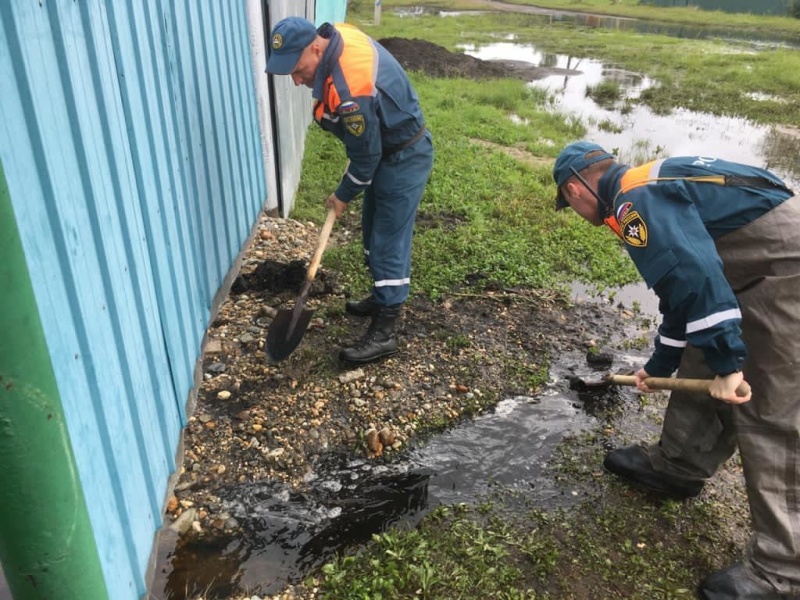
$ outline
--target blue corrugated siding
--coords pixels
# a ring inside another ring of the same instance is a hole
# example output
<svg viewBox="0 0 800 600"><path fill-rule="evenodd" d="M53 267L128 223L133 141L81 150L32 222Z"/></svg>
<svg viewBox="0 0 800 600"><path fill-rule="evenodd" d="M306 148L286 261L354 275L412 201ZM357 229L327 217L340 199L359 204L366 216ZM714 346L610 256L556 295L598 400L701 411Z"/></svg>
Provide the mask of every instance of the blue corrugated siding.
<svg viewBox="0 0 800 600"><path fill-rule="evenodd" d="M315 22L318 26L325 22L335 23L344 21L346 14L347 0L328 0L324 2L317 2L315 13Z"/></svg>
<svg viewBox="0 0 800 600"><path fill-rule="evenodd" d="M243 3L208 0L142 0L134 2L3 0L0 4L0 154L18 222L108 586L114 598L136 598L144 592L144 574L179 439L194 368L214 297L266 199Z"/></svg>

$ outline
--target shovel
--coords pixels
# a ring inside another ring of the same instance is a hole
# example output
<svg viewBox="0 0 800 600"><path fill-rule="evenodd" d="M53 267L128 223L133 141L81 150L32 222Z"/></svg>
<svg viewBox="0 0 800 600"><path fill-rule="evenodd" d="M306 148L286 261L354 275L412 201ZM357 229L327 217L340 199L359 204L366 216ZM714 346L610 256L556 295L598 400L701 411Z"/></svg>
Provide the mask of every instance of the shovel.
<svg viewBox="0 0 800 600"><path fill-rule="evenodd" d="M305 308L307 297L318 268L334 222L336 218L335 209L330 209L327 214L326 219L319 236L317 247L307 271L306 279L297 298L293 309L280 309L277 313L272 322L266 338L266 347L268 356L271 362L275 363L284 359L290 355L302 340L312 316L314 310Z"/></svg>
<svg viewBox="0 0 800 600"><path fill-rule="evenodd" d="M643 382L650 388L656 390L672 390L702 393L708 393L713 379L699 379L664 377L647 377ZM630 375L609 374L597 382L581 381L582 386L587 390L597 388L603 388L613 385L636 386L636 376ZM737 396L745 396L751 391L748 383L743 381L736 390Z"/></svg>

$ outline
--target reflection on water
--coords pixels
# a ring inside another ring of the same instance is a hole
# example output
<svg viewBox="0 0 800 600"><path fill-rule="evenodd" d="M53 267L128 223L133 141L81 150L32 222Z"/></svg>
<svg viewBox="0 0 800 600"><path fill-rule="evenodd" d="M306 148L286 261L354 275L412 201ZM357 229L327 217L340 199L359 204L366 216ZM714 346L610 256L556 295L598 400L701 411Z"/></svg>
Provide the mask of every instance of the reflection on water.
<svg viewBox="0 0 800 600"><path fill-rule="evenodd" d="M242 484L215 491L226 511L241 525L240 533L178 538L167 529L160 541L158 563L152 587L158 600L222 599L238 593L272 594L302 579L341 550L366 541L391 526L411 527L439 504L475 503L496 493L508 498L504 510L526 510L532 503L542 508L566 507L581 500L555 483L547 468L554 446L566 436L594 426L593 405L570 387L573 377L596 377L582 353L563 354L551 370L551 382L537 398L517 397L501 401L491 412L462 423L406 450L397 462L385 464L333 455L317 466L301 490L276 482L258 482ZM622 402L619 394L604 395L589 397L590 402ZM615 358L621 367L637 363L637 356Z"/></svg>
<svg viewBox="0 0 800 600"><path fill-rule="evenodd" d="M543 24L555 23L592 28L632 31L637 33L661 35L683 39L718 40L748 46L756 50L780 47L791 48L800 48L800 40L793 32L720 27L708 22L692 24L651 21L633 18L591 14L492 1L489 7L495 11L508 11L540 18ZM486 14L487 11L451 11L437 8L416 6L399 8L395 11L402 16L418 17L423 15L434 14L444 17L454 17ZM749 10L741 12L753 12Z"/></svg>
<svg viewBox="0 0 800 600"><path fill-rule="evenodd" d="M637 312L644 317L657 320L661 317L658 308L659 300L655 293L642 282L631 284L611 290L599 290L594 287L575 282L571 287L571 298L576 302L593 301L625 308L633 312Z"/></svg>
<svg viewBox="0 0 800 600"><path fill-rule="evenodd" d="M587 129L586 137L615 152L622 163L638 164L652 158L670 156L711 156L768 168L781 175L793 189L800 189L800 129L784 126L765 126L755 124L745 119L677 109L668 115L657 115L647 107L636 103L628 104L622 101L612 106L601 106L586 95L587 89L609 81L618 83L627 98L636 98L655 82L646 76L615 68L597 60L542 53L531 45L503 42L481 46L463 45L464 53L483 60L521 60L537 66L574 70L575 74L550 76L532 81L530 85L550 91L554 109L579 117Z"/></svg>

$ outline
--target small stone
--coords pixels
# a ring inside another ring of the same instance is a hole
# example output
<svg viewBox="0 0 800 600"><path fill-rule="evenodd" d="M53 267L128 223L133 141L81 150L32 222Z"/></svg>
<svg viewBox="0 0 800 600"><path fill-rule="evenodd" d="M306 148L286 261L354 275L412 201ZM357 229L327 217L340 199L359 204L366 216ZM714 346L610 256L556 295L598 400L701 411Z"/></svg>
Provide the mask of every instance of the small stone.
<svg viewBox="0 0 800 600"><path fill-rule="evenodd" d="M188 532L196 518L196 509L190 509L185 511L170 525L170 529L175 531L182 535Z"/></svg>
<svg viewBox="0 0 800 600"><path fill-rule="evenodd" d="M384 447L389 446L393 446L396 440L396 436L393 430L387 427L383 427L378 433L378 437L380 442Z"/></svg>
<svg viewBox="0 0 800 600"><path fill-rule="evenodd" d="M205 347L205 353L210 354L220 354L223 350L223 345L221 340L215 339L209 339Z"/></svg>
<svg viewBox="0 0 800 600"><path fill-rule="evenodd" d="M359 368L342 374L338 377L340 383L344 384L348 383L364 378L365 374L363 369Z"/></svg>
<svg viewBox="0 0 800 600"><path fill-rule="evenodd" d="M217 393L217 399L222 400L227 400L231 398L231 392L227 390L223 390Z"/></svg>
<svg viewBox="0 0 800 600"><path fill-rule="evenodd" d="M366 432L365 437L367 447L370 452L379 457L382 453L383 445L380 441L378 432L373 427Z"/></svg>

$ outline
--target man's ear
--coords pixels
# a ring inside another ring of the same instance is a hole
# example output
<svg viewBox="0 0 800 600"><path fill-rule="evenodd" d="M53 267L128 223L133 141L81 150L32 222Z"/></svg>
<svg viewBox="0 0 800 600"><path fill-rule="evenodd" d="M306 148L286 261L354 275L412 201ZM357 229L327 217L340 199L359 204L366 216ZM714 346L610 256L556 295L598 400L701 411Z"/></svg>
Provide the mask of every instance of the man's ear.
<svg viewBox="0 0 800 600"><path fill-rule="evenodd" d="M563 186L563 194L566 200L568 200L567 195L570 198L574 198L577 193L577 183L573 180L568 180Z"/></svg>

